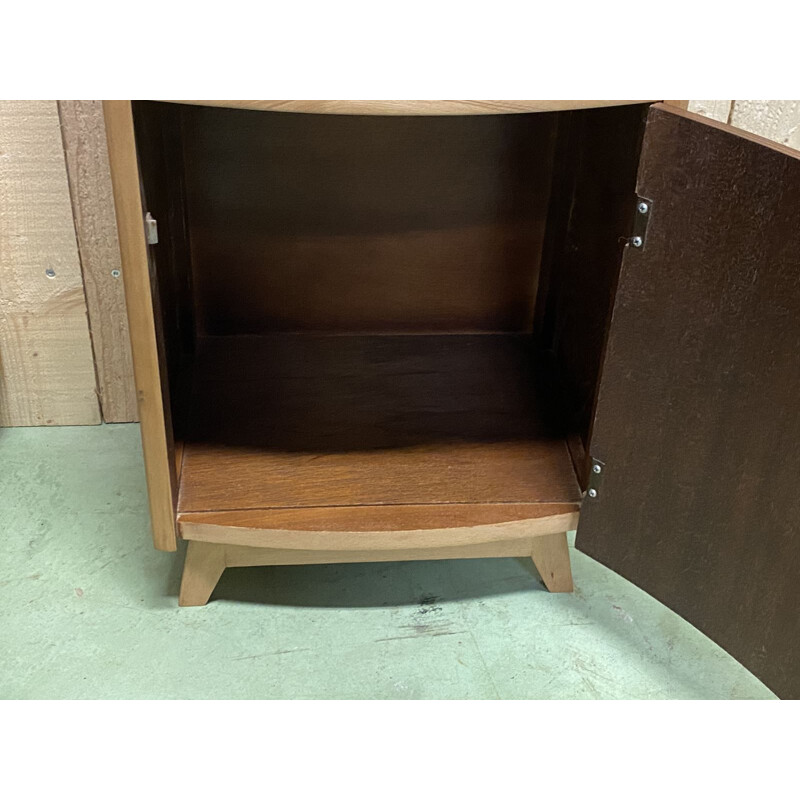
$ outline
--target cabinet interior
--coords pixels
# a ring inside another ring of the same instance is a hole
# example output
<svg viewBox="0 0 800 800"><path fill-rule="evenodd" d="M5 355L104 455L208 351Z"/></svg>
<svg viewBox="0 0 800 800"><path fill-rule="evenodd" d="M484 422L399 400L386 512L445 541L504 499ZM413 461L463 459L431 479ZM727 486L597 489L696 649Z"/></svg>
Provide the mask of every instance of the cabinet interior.
<svg viewBox="0 0 800 800"><path fill-rule="evenodd" d="M174 450L177 513L212 515L217 524L236 524L263 511L282 521L294 510L307 520L321 509L337 509L321 525L354 525L342 509L374 507L382 529L500 522L541 516L543 503L557 508L578 505L587 480L591 422L621 255L633 214L644 106L533 114L436 117L341 116L268 112L136 102L134 114L145 208L157 219L159 243L149 248L158 334Z"/></svg>

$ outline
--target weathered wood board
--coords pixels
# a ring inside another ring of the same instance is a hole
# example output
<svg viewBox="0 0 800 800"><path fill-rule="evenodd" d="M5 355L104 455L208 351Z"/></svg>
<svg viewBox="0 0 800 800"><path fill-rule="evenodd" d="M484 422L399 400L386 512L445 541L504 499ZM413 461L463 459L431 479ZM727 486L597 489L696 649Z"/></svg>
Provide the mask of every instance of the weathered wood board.
<svg viewBox="0 0 800 800"><path fill-rule="evenodd" d="M84 293L56 101L0 101L0 426L97 424L101 422Z"/></svg>
<svg viewBox="0 0 800 800"><path fill-rule="evenodd" d="M95 100L58 101L75 226L82 269L97 377L98 393L104 422L125 422L138 420L136 398L118 237L115 216L102 102Z"/></svg>

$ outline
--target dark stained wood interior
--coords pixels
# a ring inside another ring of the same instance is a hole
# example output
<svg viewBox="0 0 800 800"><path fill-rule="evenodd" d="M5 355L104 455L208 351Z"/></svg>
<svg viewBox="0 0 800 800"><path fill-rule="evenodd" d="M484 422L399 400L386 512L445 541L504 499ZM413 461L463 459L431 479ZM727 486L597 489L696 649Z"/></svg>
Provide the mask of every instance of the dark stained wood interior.
<svg viewBox="0 0 800 800"><path fill-rule="evenodd" d="M581 499L564 440L586 442L600 360L630 197L623 197L635 172L641 109L622 108L579 113L469 117L357 117L313 116L141 103L135 108L147 205L159 222L160 243L152 249L175 422L181 513L357 505L481 505L575 503ZM188 413L187 361L194 372L191 420Z"/></svg>
<svg viewBox="0 0 800 800"><path fill-rule="evenodd" d="M133 104L136 140L144 207L158 223L159 243L148 248L156 314L157 335L162 361L162 375L165 380L166 410L171 417L176 440L180 440L186 413L185 404L195 338L194 304L189 236L183 165L183 147L180 108L169 104L140 101Z"/></svg>
<svg viewBox="0 0 800 800"><path fill-rule="evenodd" d="M201 335L254 334L279 331L362 332L523 331L531 330L549 193L556 117L546 114L469 117L396 117L320 116L194 107L183 108L186 173L198 330Z"/></svg>
<svg viewBox="0 0 800 800"><path fill-rule="evenodd" d="M541 349L551 354L554 382L558 385L559 402L570 437L576 469L584 488L588 479L590 438L599 381L622 256L634 219L636 177L647 105L635 105L622 108L569 112L559 115L554 174L537 307L536 330Z"/></svg>
<svg viewBox="0 0 800 800"><path fill-rule="evenodd" d="M200 341L189 435L185 443L179 505L180 512L234 510L251 508L391 504L491 503L575 503L581 496L561 432L546 421L543 398L537 390L529 335L484 335L328 336L288 334L257 337L212 337Z"/></svg>

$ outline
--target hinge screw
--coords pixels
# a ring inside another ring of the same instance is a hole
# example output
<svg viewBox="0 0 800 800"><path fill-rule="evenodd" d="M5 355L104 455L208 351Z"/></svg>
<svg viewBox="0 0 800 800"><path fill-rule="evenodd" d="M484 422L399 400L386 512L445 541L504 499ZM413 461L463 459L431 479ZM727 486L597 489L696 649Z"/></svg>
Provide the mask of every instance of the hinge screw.
<svg viewBox="0 0 800 800"><path fill-rule="evenodd" d="M590 498L596 498L597 496L597 490L593 488L590 488L587 493Z"/></svg>
<svg viewBox="0 0 800 800"><path fill-rule="evenodd" d="M596 464L592 467L593 473L597 474L601 473L602 469L601 465L597 464Z"/></svg>
<svg viewBox="0 0 800 800"><path fill-rule="evenodd" d="M645 214L648 212L649 208L648 204L645 202L640 202L637 207L637 209L641 214Z"/></svg>
<svg viewBox="0 0 800 800"><path fill-rule="evenodd" d="M642 246L643 242L642 238L639 236L635 236L631 238L631 245L636 248L638 248Z"/></svg>

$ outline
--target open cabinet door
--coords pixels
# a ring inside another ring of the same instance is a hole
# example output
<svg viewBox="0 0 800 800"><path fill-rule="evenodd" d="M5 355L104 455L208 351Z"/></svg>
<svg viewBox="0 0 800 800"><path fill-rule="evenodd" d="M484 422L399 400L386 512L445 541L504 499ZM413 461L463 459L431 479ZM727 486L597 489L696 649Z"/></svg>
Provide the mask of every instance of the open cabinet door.
<svg viewBox="0 0 800 800"><path fill-rule="evenodd" d="M711 637L782 697L800 698L800 295L800 153L678 110L655 106L649 111L637 184L637 195L652 201L642 247L625 247L591 438L591 456L603 463L594 496L585 499L576 546L650 593Z"/></svg>

